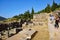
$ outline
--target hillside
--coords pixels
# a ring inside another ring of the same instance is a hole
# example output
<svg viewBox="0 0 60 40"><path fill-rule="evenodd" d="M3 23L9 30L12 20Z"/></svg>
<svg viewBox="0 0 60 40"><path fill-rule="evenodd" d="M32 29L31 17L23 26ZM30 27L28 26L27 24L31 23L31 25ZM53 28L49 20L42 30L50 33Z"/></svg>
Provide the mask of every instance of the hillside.
<svg viewBox="0 0 60 40"><path fill-rule="evenodd" d="M1 16L0 17L0 21L5 20L7 19Z"/></svg>

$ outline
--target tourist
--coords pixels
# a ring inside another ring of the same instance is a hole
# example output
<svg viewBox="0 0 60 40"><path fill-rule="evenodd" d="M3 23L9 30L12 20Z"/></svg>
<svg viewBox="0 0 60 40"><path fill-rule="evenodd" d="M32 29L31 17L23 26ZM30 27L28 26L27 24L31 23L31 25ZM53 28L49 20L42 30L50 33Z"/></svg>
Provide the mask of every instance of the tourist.
<svg viewBox="0 0 60 40"><path fill-rule="evenodd" d="M50 15L50 17L51 25L54 21L54 17L51 13Z"/></svg>
<svg viewBox="0 0 60 40"><path fill-rule="evenodd" d="M58 17L55 21L55 28L57 28L58 30L59 26L59 19Z"/></svg>

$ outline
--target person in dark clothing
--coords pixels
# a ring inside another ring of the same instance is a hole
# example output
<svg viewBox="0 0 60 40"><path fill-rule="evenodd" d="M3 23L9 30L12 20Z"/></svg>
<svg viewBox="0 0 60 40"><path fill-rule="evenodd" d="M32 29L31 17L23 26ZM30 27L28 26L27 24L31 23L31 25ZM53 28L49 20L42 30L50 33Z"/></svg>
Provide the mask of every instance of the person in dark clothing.
<svg viewBox="0 0 60 40"><path fill-rule="evenodd" d="M56 19L55 22L55 28L59 28L59 23L58 25L59 21L59 20Z"/></svg>
<svg viewBox="0 0 60 40"><path fill-rule="evenodd" d="M59 24L60 22L60 16L59 18Z"/></svg>

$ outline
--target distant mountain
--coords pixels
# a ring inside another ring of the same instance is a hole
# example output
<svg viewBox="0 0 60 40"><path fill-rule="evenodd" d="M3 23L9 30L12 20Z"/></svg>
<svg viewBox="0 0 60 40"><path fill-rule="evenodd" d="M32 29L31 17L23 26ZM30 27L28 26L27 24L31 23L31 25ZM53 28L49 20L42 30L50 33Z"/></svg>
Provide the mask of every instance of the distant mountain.
<svg viewBox="0 0 60 40"><path fill-rule="evenodd" d="M0 17L0 21L6 20L7 19L1 16Z"/></svg>

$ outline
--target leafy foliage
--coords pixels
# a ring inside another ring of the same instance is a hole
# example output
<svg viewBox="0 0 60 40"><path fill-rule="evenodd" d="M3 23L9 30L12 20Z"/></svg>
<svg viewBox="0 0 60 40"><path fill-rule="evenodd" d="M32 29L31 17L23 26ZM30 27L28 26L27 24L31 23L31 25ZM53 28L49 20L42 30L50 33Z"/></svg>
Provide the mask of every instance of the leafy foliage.
<svg viewBox="0 0 60 40"><path fill-rule="evenodd" d="M53 1L53 3L51 7L50 4L47 4L46 8L40 11L36 12L36 14L45 13L49 13L57 9L60 9L60 4L55 3L54 0ZM25 11L25 13L14 16L13 18L17 18L17 20L20 19L24 19L28 20L29 19L33 19L33 14L35 14L35 12L33 8L32 7L31 13L29 10Z"/></svg>
<svg viewBox="0 0 60 40"><path fill-rule="evenodd" d="M51 13L51 8L49 4L48 4L46 8L45 7L45 12L49 13L50 11Z"/></svg>
<svg viewBox="0 0 60 40"><path fill-rule="evenodd" d="M33 19L34 10L33 7L31 13L30 18Z"/></svg>
<svg viewBox="0 0 60 40"><path fill-rule="evenodd" d="M33 7L31 12L31 14L29 10L25 11L25 13L24 14L20 14L13 17L13 18L17 18L17 20L20 19L24 19L29 20L33 18L34 11Z"/></svg>
<svg viewBox="0 0 60 40"><path fill-rule="evenodd" d="M40 11L37 12L39 13L46 12L47 13L51 13L49 12L56 10L54 9L60 8L60 4L55 3L54 0L53 1L53 3L51 7L48 3L46 7L46 8Z"/></svg>
<svg viewBox="0 0 60 40"><path fill-rule="evenodd" d="M53 11L58 7L57 2L56 4L53 0L53 3L51 7L52 12Z"/></svg>

